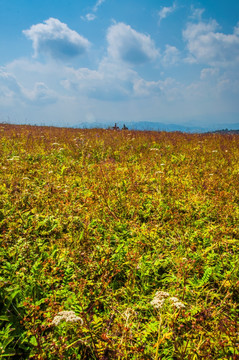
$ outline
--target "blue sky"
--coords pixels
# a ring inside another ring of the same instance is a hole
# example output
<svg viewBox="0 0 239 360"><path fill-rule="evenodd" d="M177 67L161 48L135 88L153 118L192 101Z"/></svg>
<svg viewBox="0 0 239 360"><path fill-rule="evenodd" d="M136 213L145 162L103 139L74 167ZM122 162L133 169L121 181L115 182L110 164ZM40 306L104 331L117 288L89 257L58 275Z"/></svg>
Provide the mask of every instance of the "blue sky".
<svg viewBox="0 0 239 360"><path fill-rule="evenodd" d="M0 0L0 121L65 126L98 121L111 124L118 121L153 121L201 126L217 125L224 127L228 124L239 123L239 0L203 0L199 1L189 0L94 0L90 1L70 0Z"/></svg>

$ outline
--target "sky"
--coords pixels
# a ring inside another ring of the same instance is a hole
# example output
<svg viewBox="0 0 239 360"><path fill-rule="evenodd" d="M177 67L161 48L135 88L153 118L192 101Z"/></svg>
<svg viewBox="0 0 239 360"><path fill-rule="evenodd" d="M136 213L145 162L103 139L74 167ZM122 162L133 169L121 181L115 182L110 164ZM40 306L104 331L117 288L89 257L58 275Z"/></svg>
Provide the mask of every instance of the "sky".
<svg viewBox="0 0 239 360"><path fill-rule="evenodd" d="M128 122L149 121L198 126L220 126L225 128L227 124L239 123L239 0L233 0L88 0L0 0L0 122L66 126L76 126L81 123L92 123L99 122L113 124L118 121Z"/></svg>

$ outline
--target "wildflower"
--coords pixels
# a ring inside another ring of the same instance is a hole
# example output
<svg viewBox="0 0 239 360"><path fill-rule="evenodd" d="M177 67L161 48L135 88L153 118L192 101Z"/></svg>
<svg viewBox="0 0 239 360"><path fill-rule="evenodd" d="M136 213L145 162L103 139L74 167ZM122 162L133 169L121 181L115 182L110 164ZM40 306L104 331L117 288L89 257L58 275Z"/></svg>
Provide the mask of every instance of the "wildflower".
<svg viewBox="0 0 239 360"><path fill-rule="evenodd" d="M169 297L169 293L162 291L157 291L153 299L150 303L153 307L157 308L157 309L162 307L164 305L165 301L166 298Z"/></svg>
<svg viewBox="0 0 239 360"><path fill-rule="evenodd" d="M161 308L164 304L167 298L172 304L172 305L179 309L184 308L185 306L182 302L181 303L177 297L170 297L170 294L167 292L161 291L157 291L153 299L150 303L151 305L157 309Z"/></svg>
<svg viewBox="0 0 239 360"><path fill-rule="evenodd" d="M170 301L174 302L174 303L179 301L180 300L176 297L170 297Z"/></svg>
<svg viewBox="0 0 239 360"><path fill-rule="evenodd" d="M13 157L6 160L11 161L19 161L20 159L20 157L18 156L13 156Z"/></svg>
<svg viewBox="0 0 239 360"><path fill-rule="evenodd" d="M169 297L170 294L167 292L161 291L157 291L155 295L155 296L165 298Z"/></svg>
<svg viewBox="0 0 239 360"><path fill-rule="evenodd" d="M182 302L181 303L177 297L170 297L169 300L173 303L172 305L179 309L182 308L186 307L185 306Z"/></svg>
<svg viewBox="0 0 239 360"><path fill-rule="evenodd" d="M78 317L74 312L75 311L62 311L58 313L59 314L55 316L52 322L52 325L58 326L61 321L70 322L75 322L80 321L83 326L83 322L82 318Z"/></svg>
<svg viewBox="0 0 239 360"><path fill-rule="evenodd" d="M176 308L181 309L181 308L185 308L185 306L182 302L178 301L179 302L174 302L173 304Z"/></svg>
<svg viewBox="0 0 239 360"><path fill-rule="evenodd" d="M164 305L165 299L162 299L155 297L154 298L150 303L153 307L157 309L162 307Z"/></svg>

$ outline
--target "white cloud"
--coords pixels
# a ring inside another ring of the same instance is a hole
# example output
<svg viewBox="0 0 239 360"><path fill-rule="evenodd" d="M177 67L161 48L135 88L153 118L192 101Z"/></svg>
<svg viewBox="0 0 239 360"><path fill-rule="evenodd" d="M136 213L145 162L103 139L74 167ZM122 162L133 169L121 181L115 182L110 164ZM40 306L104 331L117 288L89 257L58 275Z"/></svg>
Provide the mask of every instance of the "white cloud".
<svg viewBox="0 0 239 360"><path fill-rule="evenodd" d="M35 83L33 88L31 91L19 83L14 75L0 68L0 97L4 100L13 102L17 100L24 104L29 103L37 105L43 105L56 102L57 98L56 93L48 88L43 82L39 82Z"/></svg>
<svg viewBox="0 0 239 360"><path fill-rule="evenodd" d="M169 79L168 79L165 81L160 80L158 81L147 81L143 79L139 78L141 79L137 79L134 84L134 88L135 96L142 97L147 97L154 96L163 95L165 91L169 81Z"/></svg>
<svg viewBox="0 0 239 360"><path fill-rule="evenodd" d="M174 46L166 45L166 48L163 54L162 63L166 66L174 65L178 63L180 59L180 54L179 50L175 47Z"/></svg>
<svg viewBox="0 0 239 360"><path fill-rule="evenodd" d="M239 36L239 21L236 26L234 28L234 33L235 35Z"/></svg>
<svg viewBox="0 0 239 360"><path fill-rule="evenodd" d="M101 5L106 1L104 0L98 0L93 8L93 11L96 12Z"/></svg>
<svg viewBox="0 0 239 360"><path fill-rule="evenodd" d="M88 21L92 21L96 19L96 15L92 13L87 13L89 14L86 14L85 18L83 16L83 19L85 19Z"/></svg>
<svg viewBox="0 0 239 360"><path fill-rule="evenodd" d="M137 73L119 63L111 62L107 59L104 59L99 65L98 70L91 70L87 68L73 69L68 69L64 80L61 81L62 86L77 96L87 96L88 98L92 98L100 100L108 100L115 101L124 100L131 97L133 93L133 80L137 77Z"/></svg>
<svg viewBox="0 0 239 360"><path fill-rule="evenodd" d="M83 20L92 21L96 19L97 18L96 13L97 12L99 7L106 1L104 0L98 0L92 9L92 12L89 13L84 16L81 16L81 17Z"/></svg>
<svg viewBox="0 0 239 360"><path fill-rule="evenodd" d="M219 69L217 68L205 68L201 70L200 78L201 80L210 79L219 75Z"/></svg>
<svg viewBox="0 0 239 360"><path fill-rule="evenodd" d="M45 83L41 82L37 82L34 86L33 90L29 91L25 90L24 92L26 97L26 100L32 104L41 106L42 105L46 105L51 104L56 102L58 97L54 91L48 88L48 87Z"/></svg>
<svg viewBox="0 0 239 360"><path fill-rule="evenodd" d="M205 12L205 9L201 8L196 8L192 7L191 10L192 10L192 14L191 14L190 18L194 20L201 21L203 13Z"/></svg>
<svg viewBox="0 0 239 360"><path fill-rule="evenodd" d="M113 25L109 28L107 33L108 47L108 53L111 58L117 61L123 61L129 64L134 65L142 64L156 59L158 57L159 53L155 46L153 41L150 36L136 31L129 26L123 23L118 23Z"/></svg>
<svg viewBox="0 0 239 360"><path fill-rule="evenodd" d="M9 94L9 95L13 93L21 94L22 92L21 88L16 79L13 75L7 72L2 69L0 69L0 93L5 94Z"/></svg>
<svg viewBox="0 0 239 360"><path fill-rule="evenodd" d="M50 18L42 23L31 26L31 28L23 31L26 36L33 41L33 46L35 53L35 57L39 54L43 54L48 55L52 58L62 60L68 59L82 54L86 52L90 45L89 41L85 38L76 32L68 28L68 26L57 19L53 18Z"/></svg>
<svg viewBox="0 0 239 360"><path fill-rule="evenodd" d="M174 12L176 9L176 5L174 2L173 6L169 7L162 7L162 8L158 13L159 18L159 22L158 23L160 24L162 20L166 18L169 14Z"/></svg>
<svg viewBox="0 0 239 360"><path fill-rule="evenodd" d="M189 61L194 62L205 64L213 66L223 66L234 65L239 64L239 29L238 25L234 28L234 32L231 34L225 34L217 31L219 26L215 20L211 20L211 21L207 23L203 22L196 23L188 23L186 28L183 32L183 36L185 41L186 41L189 52Z"/></svg>

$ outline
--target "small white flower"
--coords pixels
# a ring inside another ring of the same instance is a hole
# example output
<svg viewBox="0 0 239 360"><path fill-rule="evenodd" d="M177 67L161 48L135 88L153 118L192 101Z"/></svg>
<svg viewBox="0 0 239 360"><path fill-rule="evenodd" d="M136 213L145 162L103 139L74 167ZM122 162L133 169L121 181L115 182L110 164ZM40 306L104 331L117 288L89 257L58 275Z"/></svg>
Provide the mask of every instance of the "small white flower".
<svg viewBox="0 0 239 360"><path fill-rule="evenodd" d="M179 302L179 299L176 297L170 297L170 301L175 302L173 303L178 302Z"/></svg>
<svg viewBox="0 0 239 360"><path fill-rule="evenodd" d="M170 297L170 294L167 292L161 291L157 291L153 299L150 303L154 308L158 309L162 307L167 299L171 302L172 302L172 306L174 306L179 309L184 308L185 306L182 302L181 303L177 297Z"/></svg>
<svg viewBox="0 0 239 360"><path fill-rule="evenodd" d="M159 308L160 308L164 305L165 299L162 299L155 297L150 303L153 307L158 309Z"/></svg>
<svg viewBox="0 0 239 360"><path fill-rule="evenodd" d="M13 156L13 157L8 159L8 161L19 161L20 159L20 157L18 156Z"/></svg>
<svg viewBox="0 0 239 360"><path fill-rule="evenodd" d="M83 322L82 318L78 317L75 313L74 311L62 311L58 313L59 314L55 316L52 322L52 325L58 326L61 321L70 322L75 322L80 321L83 326Z"/></svg>
<svg viewBox="0 0 239 360"><path fill-rule="evenodd" d="M157 309L162 307L164 305L165 301L166 298L169 297L169 293L167 292L161 291L157 291L153 299L150 303L153 307L157 308Z"/></svg>
<svg viewBox="0 0 239 360"><path fill-rule="evenodd" d="M185 306L182 302L178 301L179 302L174 302L174 304L173 304L176 308L181 309L181 308L185 308Z"/></svg>
<svg viewBox="0 0 239 360"><path fill-rule="evenodd" d="M155 297L157 297L166 298L170 296L171 295L167 292L161 291L157 291L155 295Z"/></svg>

